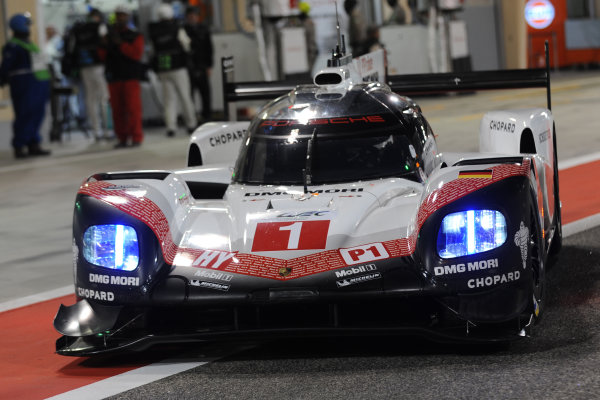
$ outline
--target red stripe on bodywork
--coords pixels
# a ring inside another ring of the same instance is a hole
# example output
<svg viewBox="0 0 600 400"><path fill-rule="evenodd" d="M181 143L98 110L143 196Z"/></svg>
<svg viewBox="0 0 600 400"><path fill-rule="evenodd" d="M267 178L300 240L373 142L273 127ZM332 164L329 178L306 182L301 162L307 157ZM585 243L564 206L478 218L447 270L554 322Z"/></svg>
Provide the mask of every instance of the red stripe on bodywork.
<svg viewBox="0 0 600 400"><path fill-rule="evenodd" d="M204 253L214 250L179 247L174 241L165 215L157 205L147 198L134 196L123 190L102 190L113 184L103 181L86 183L80 188L79 193L94 197L140 220L150 227L159 239L166 262L173 265L176 254L191 259L196 259ZM278 280L290 280L347 266L337 248L287 260L246 253L236 253L231 262L224 263L216 268L228 272ZM502 164L492 168L492 179L455 180L449 182L429 194L419 209L416 227L412 235L406 238L400 238L382 242L391 258L411 255L415 250L418 233L425 220L436 211L442 207L458 199L501 180L515 176L529 176L530 160L526 159L522 164ZM279 274L280 268L291 268L291 273L285 277ZM199 267L211 268L209 265ZM122 199L116 200L117 195Z"/></svg>

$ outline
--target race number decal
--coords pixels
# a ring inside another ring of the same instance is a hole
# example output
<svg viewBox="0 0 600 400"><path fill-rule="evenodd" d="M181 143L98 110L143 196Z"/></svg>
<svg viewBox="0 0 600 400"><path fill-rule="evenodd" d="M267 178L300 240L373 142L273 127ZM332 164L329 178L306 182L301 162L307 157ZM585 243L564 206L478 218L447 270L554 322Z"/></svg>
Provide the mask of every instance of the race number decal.
<svg viewBox="0 0 600 400"><path fill-rule="evenodd" d="M256 229L253 242L252 251L273 251L296 250L323 249L326 247L327 236L330 220L317 220L315 221L275 222L270 222L258 223Z"/></svg>
<svg viewBox="0 0 600 400"><path fill-rule="evenodd" d="M355 264L368 262L376 260L388 258L389 256L385 248L382 243L373 243L371 244L363 245L351 248L343 249L339 249L340 253L344 260L347 265L351 265Z"/></svg>

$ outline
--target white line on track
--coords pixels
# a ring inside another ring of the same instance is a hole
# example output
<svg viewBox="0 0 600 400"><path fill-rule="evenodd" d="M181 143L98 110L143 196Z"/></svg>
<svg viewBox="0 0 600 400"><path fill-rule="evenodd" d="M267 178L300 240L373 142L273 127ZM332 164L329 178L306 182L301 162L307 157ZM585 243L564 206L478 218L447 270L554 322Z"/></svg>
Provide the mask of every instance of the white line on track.
<svg viewBox="0 0 600 400"><path fill-rule="evenodd" d="M600 226L600 213L592 215L582 219L572 222L563 226L563 237L567 237L584 231L595 227Z"/></svg>
<svg viewBox="0 0 600 400"><path fill-rule="evenodd" d="M600 159L600 152L593 153L578 157L576 157L564 160L565 161L559 159L559 170L567 169L573 167L587 163L596 161Z"/></svg>
<svg viewBox="0 0 600 400"><path fill-rule="evenodd" d="M72 294L74 294L74 288L73 284L68 286L62 287L48 291L12 300L7 301L0 304L0 312L2 312L22 307L41 302Z"/></svg>
<svg viewBox="0 0 600 400"><path fill-rule="evenodd" d="M211 362L221 357L201 359L203 361L189 361L193 358L190 357L185 359L168 359L142 367L84 386L49 398L52 400L77 400L81 399L92 400L101 399L121 393L158 380Z"/></svg>

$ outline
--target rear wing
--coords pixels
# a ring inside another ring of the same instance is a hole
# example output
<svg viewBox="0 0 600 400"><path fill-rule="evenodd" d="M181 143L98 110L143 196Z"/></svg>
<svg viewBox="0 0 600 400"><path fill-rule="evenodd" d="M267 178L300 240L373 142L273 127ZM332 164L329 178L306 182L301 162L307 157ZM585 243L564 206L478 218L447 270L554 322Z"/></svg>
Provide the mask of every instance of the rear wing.
<svg viewBox="0 0 600 400"><path fill-rule="evenodd" d="M537 88L546 88L547 96L547 108L551 111L551 97L548 42L545 42L545 49L546 67L537 69L523 69L446 73L399 75L388 76L385 81L394 92L404 95L426 94L465 91L504 89ZM272 100L291 91L299 84L312 84L309 80L303 81L240 82L233 82L234 67L233 62L233 56L222 59L222 74L224 107L226 120L233 116L230 109L232 103L241 101L260 100Z"/></svg>

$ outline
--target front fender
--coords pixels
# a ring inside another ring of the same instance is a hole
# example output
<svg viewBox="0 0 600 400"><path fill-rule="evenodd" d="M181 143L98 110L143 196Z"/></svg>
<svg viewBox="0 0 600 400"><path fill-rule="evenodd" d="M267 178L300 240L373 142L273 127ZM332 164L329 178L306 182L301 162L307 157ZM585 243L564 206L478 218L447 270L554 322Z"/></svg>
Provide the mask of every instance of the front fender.
<svg viewBox="0 0 600 400"><path fill-rule="evenodd" d="M234 163L238 155L240 146L246 134L250 122L246 121L244 122L212 122L204 124L195 131L191 137L188 149L188 166L196 166L219 163Z"/></svg>
<svg viewBox="0 0 600 400"><path fill-rule="evenodd" d="M510 320L523 312L530 302L531 274L526 249L524 254L521 247L523 239L527 250L528 241L524 236L524 228L529 230L536 221L530 221L531 191L530 178L526 176L514 176L499 181L460 198L438 209L425 221L420 231L417 246L417 255L421 258L425 274L449 292L457 294L459 302L454 305L461 316L469 320L488 321ZM506 238L503 244L494 249L476 254L453 258L442 258L438 252L437 238L444 217L451 213L480 209L500 211L506 220Z"/></svg>

